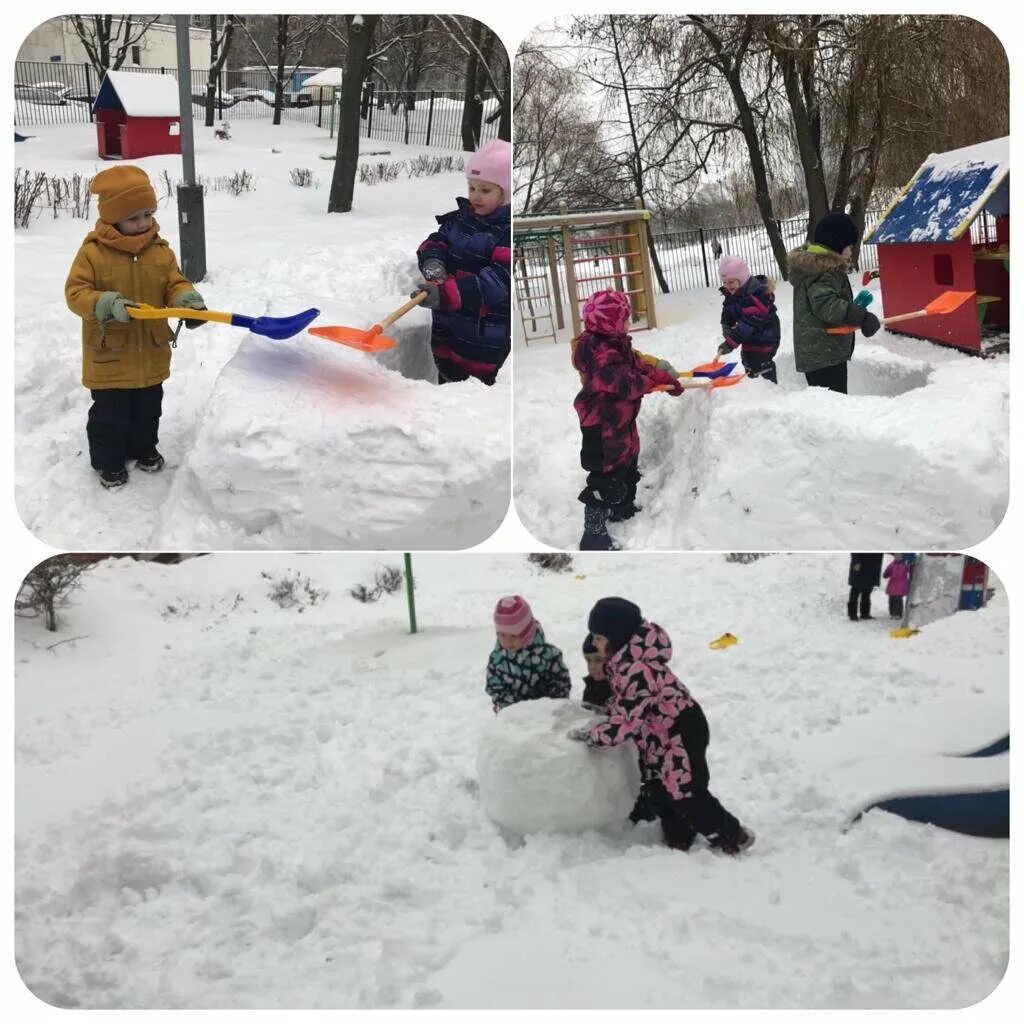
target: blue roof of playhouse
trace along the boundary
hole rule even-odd
[[[171,75],[137,72],[109,71],[105,74],[91,110],[105,109],[124,110],[127,115],[138,117],[177,117],[180,111],[177,79]]]
[[[865,237],[865,242],[884,243],[942,242],[957,240],[997,194],[1009,193],[1006,185],[1009,173],[1009,136],[961,149],[929,156],[881,221]],[[1008,203],[993,204],[1007,207],[992,212],[1008,212]]]

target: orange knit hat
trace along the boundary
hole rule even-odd
[[[147,175],[141,168],[130,165],[120,165],[101,171],[91,180],[90,191],[98,196],[98,209],[100,220],[110,224],[115,224],[144,209],[157,209],[157,199],[155,191]]]

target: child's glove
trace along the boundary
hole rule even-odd
[[[123,323],[127,323],[131,320],[126,307],[139,305],[138,303],[125,299],[119,292],[109,291],[101,294],[95,305],[95,316],[98,322],[103,323],[112,319]]]
[[[870,337],[877,333],[881,328],[881,324],[879,320],[874,314],[867,312],[860,327],[861,333],[866,337]]]
[[[589,742],[590,734],[588,728],[573,728],[566,733],[566,737],[572,740],[583,742]]]
[[[434,258],[430,258],[424,261],[422,268],[422,272],[423,276],[426,281],[443,281],[448,275],[444,263],[440,259]]]
[[[436,281],[425,281],[422,285],[410,293],[410,298],[414,298],[424,291],[428,293],[427,298],[422,301],[421,306],[428,309],[437,310],[441,309],[441,300],[439,283]]]
[[[191,309],[203,310],[207,309],[204,299],[195,289],[186,291],[175,298],[175,302],[177,306]],[[194,329],[203,325],[206,321],[202,320],[185,318],[184,323],[187,329]]]
[[[673,377],[678,377],[679,373],[678,372],[671,363],[664,359],[659,358],[654,365],[655,365],[657,369],[667,372]]]

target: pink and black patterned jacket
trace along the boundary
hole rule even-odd
[[[582,432],[581,466],[589,472],[610,474],[625,468],[635,461],[639,452],[639,437],[636,424],[642,397],[655,386],[679,384],[674,376],[643,361],[633,349],[629,334],[609,335],[585,331],[580,337],[575,350],[574,365],[581,374],[583,385],[574,402]]]
[[[659,625],[643,620],[626,643],[608,662],[612,696],[607,708],[608,719],[593,725],[587,743],[596,746],[613,746],[632,738],[638,747],[645,781],[659,779],[673,800],[689,797],[692,778],[690,759],[679,732],[678,719],[688,710],[697,707],[697,702],[668,666],[672,653],[671,640]]]

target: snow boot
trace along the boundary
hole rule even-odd
[[[642,506],[636,505],[634,501],[629,501],[613,508],[609,516],[608,522],[621,522],[630,519],[642,510]]]
[[[736,834],[727,838],[719,836],[709,840],[713,847],[730,856],[738,855],[749,849],[755,841],[755,835],[752,830],[745,828],[741,826]]]
[[[587,505],[585,509],[584,522],[584,531],[580,543],[580,551],[614,551],[619,549],[607,531],[607,524],[609,517],[609,510],[603,506]]]
[[[144,472],[151,473],[155,473],[161,471],[165,465],[165,461],[163,457],[157,450],[153,454],[137,460],[135,468]]]
[[[123,467],[116,469],[105,469],[97,470],[99,480],[102,486],[107,489],[115,489],[128,483],[129,478],[127,470]]]
[[[630,822],[635,825],[640,821],[651,822],[658,819],[658,815],[649,796],[645,791],[641,790],[635,803],[634,807],[629,816]]]
[[[848,602],[848,615],[851,621],[857,621],[858,619],[857,607],[856,602]]]

